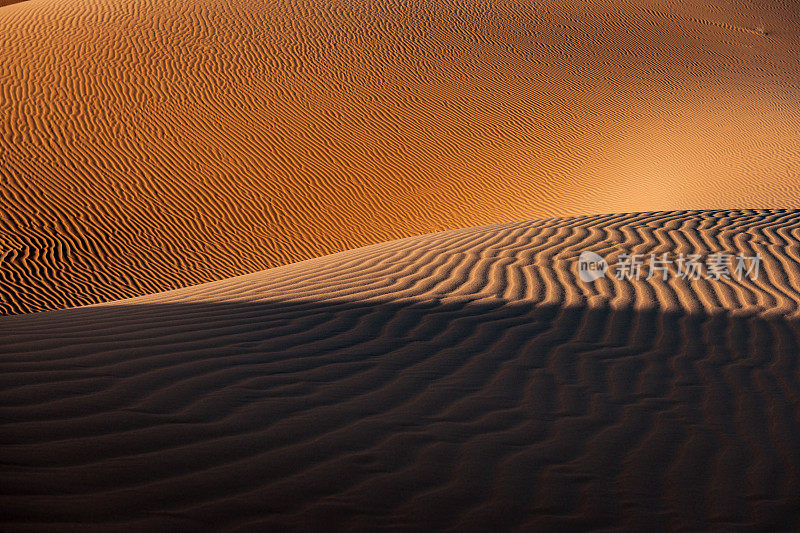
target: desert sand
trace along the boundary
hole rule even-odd
[[[0,311],[10,314],[64,308],[156,292],[223,278],[407,236],[491,223],[599,213],[689,209],[796,208],[800,167],[800,8],[795,0],[688,2],[669,0],[426,1],[250,0],[29,0],[0,8]],[[763,23],[766,36],[753,31]]]
[[[0,315],[0,366],[0,531],[51,531],[612,530],[800,530],[800,8],[798,1],[553,0],[375,1],[301,0],[0,0]],[[611,268],[595,281],[580,278],[579,257],[591,251],[613,265],[627,254],[711,257],[718,253],[760,258],[760,275],[617,277]]]
[[[462,229],[393,241],[199,286],[88,307],[8,317],[0,321],[2,384],[0,399],[3,530],[164,530],[221,531],[377,529],[522,530],[610,529],[757,530],[800,528],[800,321],[800,210],[669,212],[563,218]],[[576,260],[587,249],[613,261],[620,253],[738,253],[764,258],[758,278],[617,280],[613,275],[588,283],[577,278]]]

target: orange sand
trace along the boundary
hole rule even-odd
[[[2,531],[355,531],[398,530],[500,531],[649,530],[654,524],[677,531],[790,530],[800,529],[800,383],[797,360],[800,349],[800,211],[667,212],[570,218],[463,229],[389,242],[204,285],[96,306],[0,318],[0,525]],[[764,257],[758,279],[619,281],[612,277],[586,284],[576,278],[576,259],[584,249],[612,258],[623,252],[642,254],[730,252]]]
[[[800,530],[800,209],[800,147],[800,7],[796,0],[685,2],[665,0],[517,1],[159,0],[0,0],[0,315],[0,343],[0,531],[211,531],[420,529],[558,531],[581,529],[646,530],[660,523],[673,530]],[[575,260],[587,249],[612,259],[622,254],[759,253],[764,260],[758,280],[578,280]]]
[[[694,208],[799,207],[800,149],[800,10],[795,2],[564,1],[374,2],[233,0],[229,1],[32,0],[0,8],[0,312],[20,313],[87,304],[196,284],[404,236],[487,223],[575,214]],[[766,37],[751,30],[763,21]]]

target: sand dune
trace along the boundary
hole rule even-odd
[[[798,379],[800,276],[800,211],[735,211],[670,212],[566,218],[463,229],[389,242],[218,282],[96,306],[1,319],[0,443],[2,530],[178,529],[217,530],[431,528],[557,530],[580,527],[644,529],[659,523],[670,529],[763,530],[800,528],[800,383]],[[575,260],[587,249],[613,260],[622,253],[740,253],[764,257],[759,279],[727,280],[578,280]]]
[[[202,283],[400,237],[496,222],[593,213],[698,208],[797,207],[800,170],[800,81],[799,9],[796,1],[677,2],[670,0],[568,2],[561,0],[500,2],[436,0],[421,2],[264,1],[29,0],[0,9],[0,312],[18,313],[76,306]],[[766,36],[752,31],[761,22],[769,30]]]

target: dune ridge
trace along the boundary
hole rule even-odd
[[[710,208],[797,207],[800,152],[800,49],[797,31],[800,14],[796,1],[700,3],[668,0],[568,2],[560,1],[374,1],[363,5],[335,0],[262,1],[30,0],[0,9],[0,313],[14,314],[85,305],[216,280],[401,237],[488,223],[588,213]],[[769,29],[767,36],[751,31],[761,22]]]
[[[800,278],[800,210],[735,210],[635,213],[536,220],[449,231],[379,244],[213,283],[99,305],[0,319],[0,464],[3,530],[141,528],[246,531],[256,529],[480,529],[561,530],[565,528],[640,529],[660,523],[671,529],[710,530],[800,528],[800,378],[798,374]],[[619,253],[759,253],[764,259],[758,280],[619,280],[613,277],[586,283],[577,278],[576,260],[586,249],[613,260]]]

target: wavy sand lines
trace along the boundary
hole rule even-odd
[[[30,0],[0,10],[0,313],[13,314],[77,306],[208,282],[401,237],[487,223],[589,213],[698,208],[796,207],[798,172],[798,11],[792,2],[702,4],[695,2],[529,2],[379,1],[361,5],[330,0],[268,2],[259,0],[229,2]],[[761,21],[770,29],[767,36],[747,32]]]
[[[218,530],[349,528],[545,529],[586,528],[640,529],[657,520],[675,529],[790,528],[800,526],[800,385],[797,358],[800,348],[798,245],[800,213],[786,209],[641,213],[539,220],[464,229],[393,241],[213,283],[85,308],[2,318],[0,360],[0,474],[4,529],[128,528]],[[586,249],[611,258],[621,253],[758,253],[765,259],[758,280],[578,280],[575,260]]]

